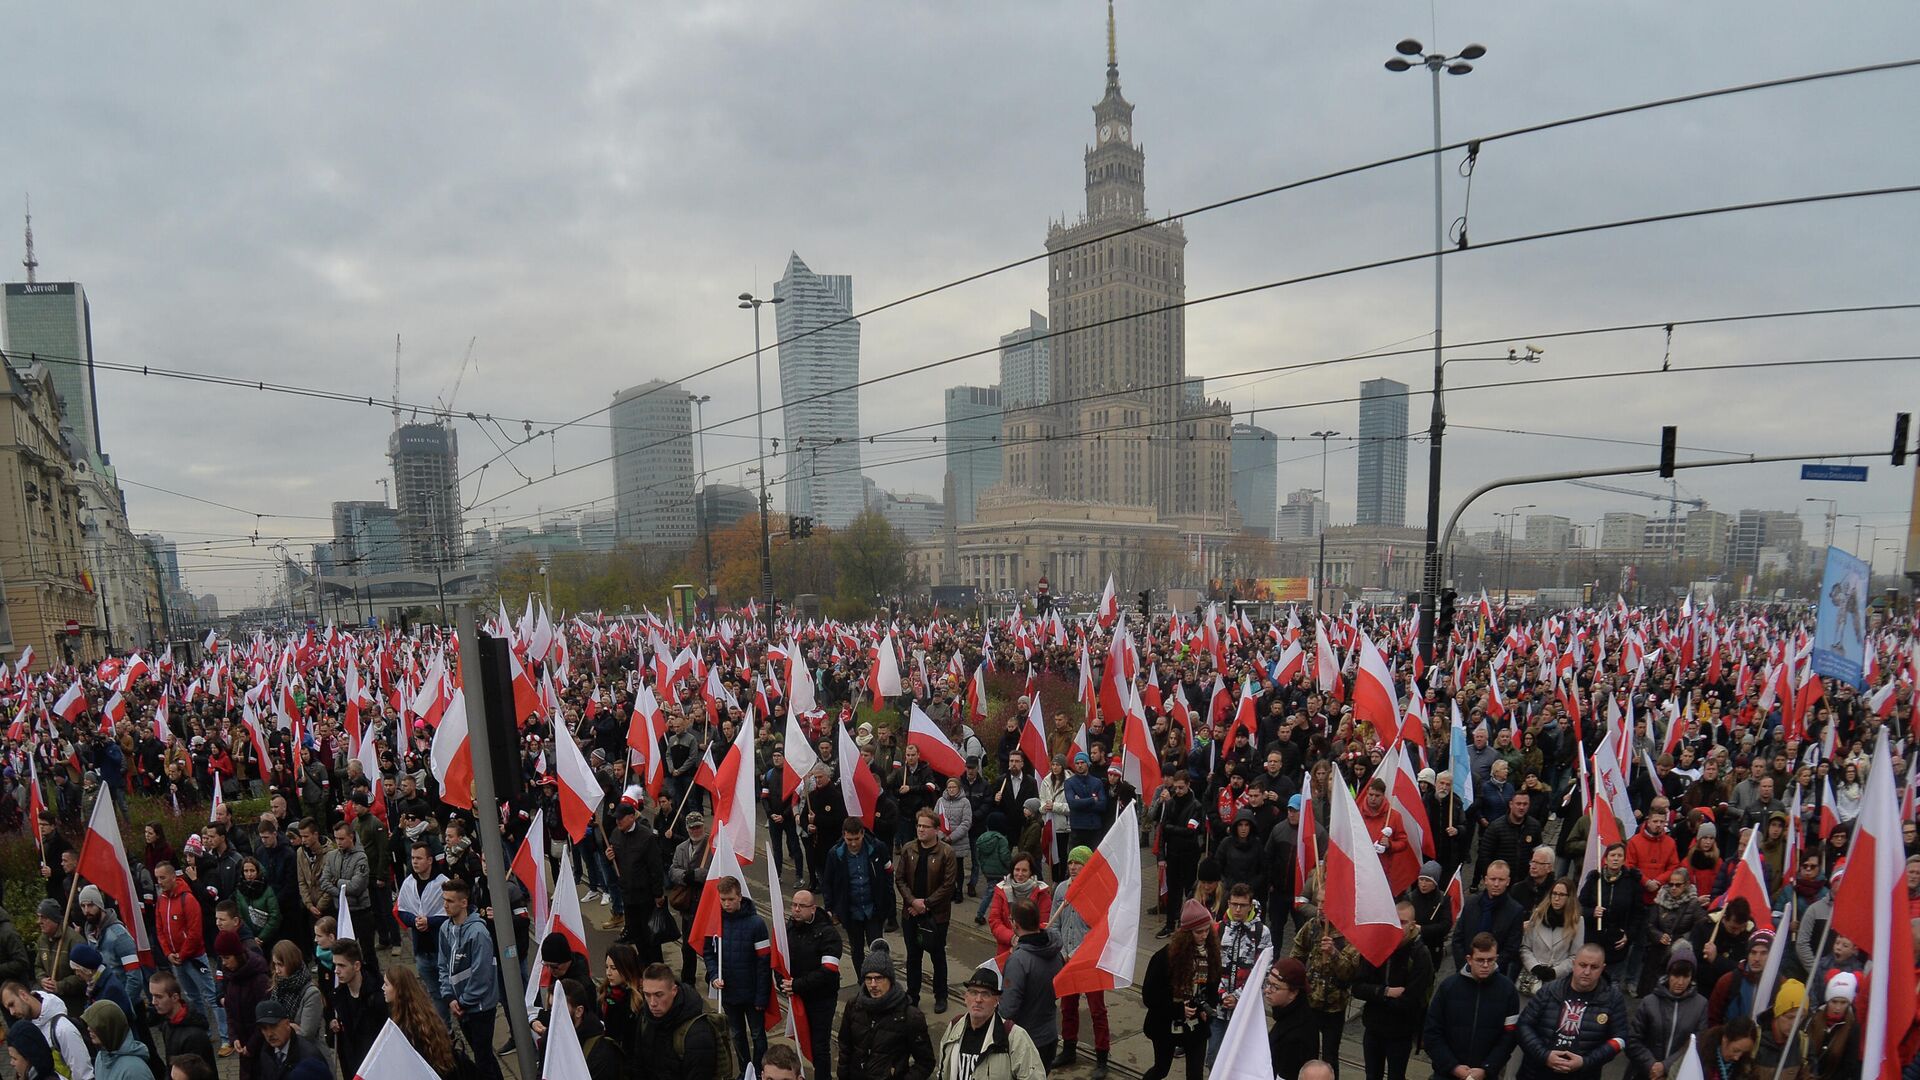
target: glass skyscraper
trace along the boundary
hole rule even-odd
[[[1267,538],[1274,538],[1278,519],[1277,496],[1277,441],[1272,432],[1251,424],[1237,423],[1232,428],[1230,457],[1233,497],[1241,516],[1243,531]]]
[[[1404,528],[1406,521],[1406,479],[1408,456],[1408,385],[1382,378],[1362,382],[1358,424],[1358,466],[1356,524]]]
[[[776,333],[785,436],[781,471],[784,475],[787,513],[812,517],[818,523],[836,529],[847,525],[864,510],[859,439],[859,390],[850,388],[859,380],[859,321],[852,319],[852,276],[815,274],[795,252],[775,288]]]
[[[1002,390],[998,387],[956,386],[945,390],[945,413],[946,467],[953,480],[952,495],[956,524],[974,522],[978,493],[1000,482],[1002,474],[1002,450],[997,440],[1001,432]]]
[[[62,407],[61,430],[75,456],[97,470],[101,467],[102,456],[93,365],[90,308],[83,286],[73,282],[6,283],[4,300],[5,340],[10,354],[38,354],[50,374]],[[22,371],[34,361],[30,356],[18,356],[11,361]]]

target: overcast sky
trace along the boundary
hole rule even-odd
[[[93,303],[96,357],[387,396],[396,332],[405,339],[400,397],[426,403],[446,391],[470,338],[479,339],[457,406],[554,422],[603,406],[618,387],[685,374],[750,349],[753,331],[734,294],[768,289],[792,250],[822,273],[850,273],[861,308],[1041,250],[1048,220],[1082,209],[1082,155],[1103,83],[1105,5],[1097,2],[286,5],[267,12],[211,5],[15,7],[0,38],[11,103],[0,139],[10,281],[19,279],[19,196],[32,192],[41,280],[81,280]],[[1436,41],[1427,3],[1120,2],[1118,59],[1157,214],[1426,146],[1431,138],[1427,77],[1382,69],[1400,37]],[[1471,186],[1474,242],[1688,208],[1915,182],[1918,69],[1684,105],[1487,145]],[[1642,227],[1449,257],[1446,336],[1455,341],[1783,309],[1916,301],[1920,196],[1902,195]],[[1437,42],[1490,49],[1473,74],[1443,82],[1449,140],[1691,91],[1917,55],[1920,8],[1911,3],[1502,3],[1442,4]],[[126,481],[133,527],[178,538],[193,587],[231,603],[258,589],[262,552],[233,537],[322,539],[331,500],[380,497],[390,416],[377,409],[103,372],[97,377],[104,442]],[[1470,430],[1468,424],[1650,442],[1675,422],[1685,446],[1756,453],[1886,447],[1895,410],[1920,404],[1920,363],[1678,374],[1451,394],[1445,502],[1496,475],[1644,460],[1652,448]],[[1189,298],[1431,248],[1432,173],[1425,159],[1188,219]],[[1188,372],[1214,376],[1431,340],[1432,270],[1425,262],[1200,305],[1187,313]],[[861,374],[870,377],[990,345],[1047,302],[1038,264],[864,319]],[[1677,329],[1672,366],[1917,352],[1920,312]],[[1693,472],[1682,488],[1727,512],[1754,507],[1816,511],[1806,497],[1832,497],[1887,539],[1904,537],[1912,474],[1880,459],[1868,484],[1806,484],[1786,465]],[[1431,384],[1430,359],[1415,355],[1212,384],[1242,411],[1352,396],[1363,377]],[[1542,365],[1453,365],[1453,384],[1659,367],[1665,343],[1659,331],[1550,341]],[[610,464],[528,487],[501,462],[464,488],[469,528],[610,496]],[[939,420],[942,387],[996,381],[997,361],[983,357],[864,390],[863,431]],[[1658,503],[1556,485],[1488,499],[1465,518],[1473,528],[1520,501],[1591,523],[1611,508],[1658,513]],[[511,461],[534,479],[609,453],[607,429],[582,425],[514,452]],[[693,380],[711,423],[753,412],[751,362]],[[872,467],[927,448],[867,447],[868,475],[892,491],[941,492],[938,462]],[[1352,403],[1263,412],[1257,422],[1286,437],[1357,424]],[[738,480],[753,428],[742,422],[706,440],[716,478]],[[1315,446],[1282,446],[1279,491],[1320,484]],[[1351,521],[1355,478],[1352,451],[1332,457],[1333,520]],[[1425,445],[1408,468],[1410,524],[1424,513]],[[459,432],[467,470],[495,452],[470,423]],[[133,481],[231,505],[247,514],[161,494]],[[1449,217],[1466,194],[1447,158]],[[1425,396],[1411,399],[1414,430],[1426,428]]]

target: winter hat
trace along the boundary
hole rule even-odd
[[[1421,769],[1417,775],[1417,782],[1421,783],[1432,784],[1436,782],[1436,771],[1430,767]]]
[[[883,939],[876,939],[870,946],[865,959],[860,967],[860,974],[863,979],[870,975],[881,975],[891,983],[895,980],[893,961],[886,943]]]
[[[1188,899],[1182,907],[1180,913],[1180,928],[1196,933],[1213,928],[1214,923],[1211,913],[1202,903],[1194,899]]]
[[[573,958],[572,949],[562,934],[548,934],[543,940],[540,947],[540,958],[543,962],[559,964],[570,964]]]
[[[216,954],[223,957],[230,956],[239,956],[242,952],[243,947],[240,937],[235,931],[225,930],[219,932],[216,936],[214,944],[214,950]]]
[[[987,828],[992,831],[1005,833],[1006,825],[1006,818],[1003,812],[997,810],[989,812],[987,816]]]
[[[1845,1000],[1850,1002],[1856,999],[1858,986],[1857,976],[1851,972],[1841,971],[1831,976],[1826,985],[1825,995],[1827,1000]]]
[[[1307,988],[1307,972],[1304,964],[1299,960],[1289,957],[1276,963],[1272,969],[1275,976],[1297,992]]]
[[[1196,880],[1200,882],[1215,883],[1222,881],[1222,874],[1217,861],[1212,856],[1204,857],[1198,862],[1196,870]]]
[[[1773,1013],[1777,1017],[1795,1009],[1801,1008],[1806,1003],[1806,991],[1803,983],[1795,979],[1788,979],[1781,984],[1775,995],[1773,1005]]]
[[[36,908],[36,915],[57,922],[62,921],[64,914],[64,908],[59,902],[50,898],[42,900]]]
[[[9,1047],[21,1054],[31,1065],[35,1075],[50,1077],[56,1075],[50,1046],[31,1020],[17,1020],[7,1028],[6,1042]]]
[[[1091,762],[1087,752],[1081,751],[1075,753],[1072,760],[1074,764],[1079,764],[1085,762]]]
[[[1027,811],[1036,814],[1040,813],[1041,803],[1038,798],[1027,798],[1023,804],[1023,808]]]
[[[1667,974],[1677,974],[1675,967],[1683,962],[1686,966],[1685,974],[1692,975],[1695,969],[1696,961],[1690,942],[1680,941],[1673,946],[1669,956],[1669,962],[1667,966]]]
[[[90,904],[104,909],[107,905],[103,893],[97,885],[89,884],[79,890],[78,903],[83,905]]]
[[[1770,948],[1774,938],[1774,934],[1771,930],[1763,929],[1756,929],[1749,935],[1748,946],[1749,951],[1755,946],[1764,945]]]
[[[1696,839],[1715,839],[1717,842],[1717,826],[1710,821],[1701,823],[1696,832]]]
[[[1091,849],[1084,845],[1079,845],[1070,850],[1068,857],[1069,862],[1078,865],[1083,865],[1090,861],[1093,853]]]
[[[1437,884],[1441,881],[1444,872],[1440,863],[1434,860],[1427,860],[1422,866],[1419,876],[1431,880]]]
[[[187,854],[197,855],[205,853],[205,845],[199,834],[195,833],[188,836],[183,846]]]
[[[82,942],[71,949],[68,961],[73,968],[90,973],[98,971],[102,965],[102,958],[97,948],[89,943]]]

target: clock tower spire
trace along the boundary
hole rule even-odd
[[[1096,142],[1085,154],[1087,217],[1095,220],[1110,216],[1137,217],[1145,213],[1144,188],[1144,153],[1132,140],[1132,106],[1122,95],[1119,80],[1113,2],[1108,0],[1106,83],[1104,97],[1093,106]]]

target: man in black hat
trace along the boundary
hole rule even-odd
[[[295,1029],[286,1006],[269,996],[255,1007],[255,1021],[264,1043],[258,1065],[258,1080],[284,1080],[300,1062],[310,1059],[325,1061],[319,1045]]]
[[[622,927],[621,940],[637,947],[643,965],[661,960],[660,947],[651,930],[651,917],[656,907],[664,905],[665,863],[658,838],[642,819],[639,802],[645,796],[636,786],[624,793],[614,808],[615,829],[607,840],[606,855],[615,870],[622,903],[623,921],[618,915],[610,919],[606,928]]]
[[[950,1022],[941,1039],[935,1057],[937,1080],[1044,1080],[1047,1069],[1029,1034],[1016,1024],[998,1017],[1001,988],[999,976],[991,967],[981,967],[964,984],[965,1013]]]

